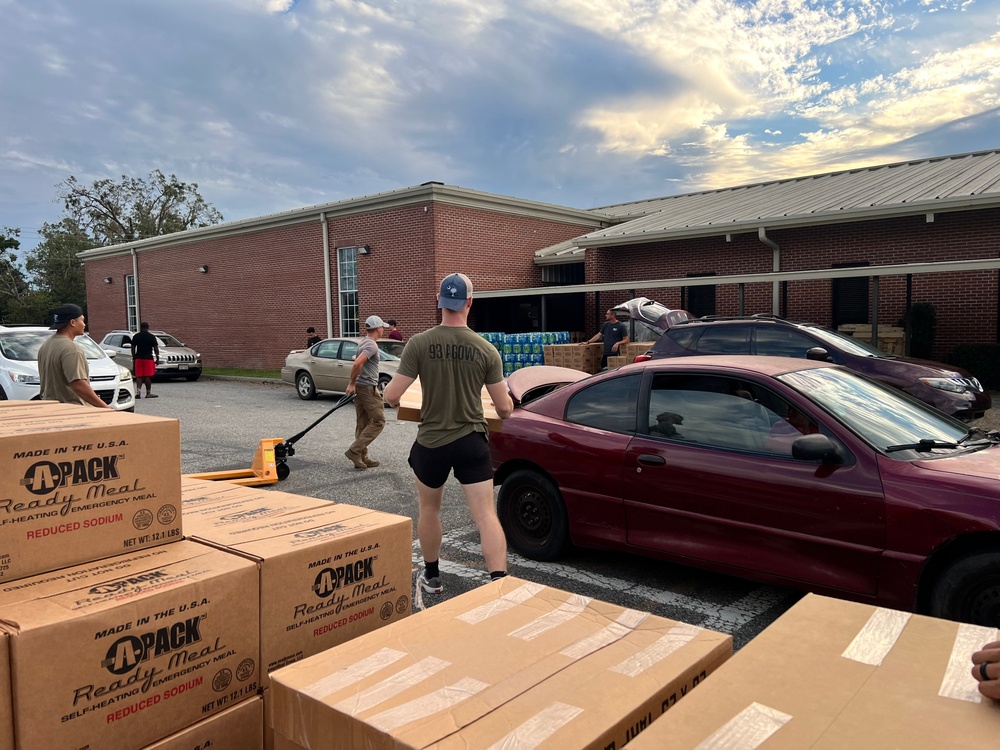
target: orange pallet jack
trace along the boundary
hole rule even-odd
[[[184,475],[190,478],[217,481],[225,481],[246,486],[254,486],[274,484],[287,478],[291,474],[286,460],[295,454],[294,444],[317,425],[341,407],[354,400],[354,393],[343,397],[325,414],[311,424],[307,428],[288,439],[276,438],[266,438],[261,440],[254,455],[252,466],[247,469],[241,469],[194,473]]]

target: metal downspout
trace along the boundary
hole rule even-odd
[[[780,249],[779,245],[767,237],[765,227],[758,227],[758,239],[763,243],[771,248],[773,252],[772,269],[775,272],[780,271]],[[779,305],[780,301],[780,282],[774,281],[772,291],[772,314],[778,315],[780,309]]]
[[[334,336],[333,324],[332,301],[331,279],[330,266],[330,251],[328,231],[328,223],[325,212],[321,212],[320,216],[322,227],[323,259],[324,263],[325,298],[326,316],[326,336],[330,337]]]
[[[139,284],[139,279],[137,261],[137,253],[134,247],[130,249],[132,261],[136,315],[136,321],[137,323],[142,320],[140,305]],[[126,320],[126,325],[129,323]]]

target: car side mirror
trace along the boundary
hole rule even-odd
[[[812,434],[799,437],[792,444],[791,448],[793,459],[813,461],[818,460],[825,464],[844,464],[844,458],[836,444],[827,436],[822,434]]]
[[[105,349],[103,350],[110,358],[114,358],[117,356],[118,352],[114,350],[110,349]]]
[[[130,337],[126,336],[127,337],[124,337],[122,341],[121,346],[124,347],[130,346],[132,342]]]
[[[806,359],[825,362],[833,361],[827,350],[821,347],[812,347],[806,351]]]

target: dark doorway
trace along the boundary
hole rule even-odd
[[[479,332],[527,333],[550,331],[578,331],[586,329],[584,318],[584,293],[567,293],[544,297],[544,328],[542,310],[543,300],[541,295],[503,298],[475,299],[470,316],[470,327]]]
[[[702,286],[682,287],[681,292],[681,308],[686,310],[695,317],[714,315],[716,311],[716,287],[709,285]],[[709,273],[696,273],[686,275],[690,277],[697,277],[716,276],[714,272]]]
[[[831,324],[834,329],[843,324],[850,323],[868,323],[870,311],[869,284],[869,277],[856,277],[831,280]],[[853,263],[833,264],[831,268],[842,268],[865,267],[871,265],[867,262]]]

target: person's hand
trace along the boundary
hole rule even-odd
[[[356,391],[356,385],[352,383],[347,385],[347,387],[345,391],[345,395],[351,395],[355,393]]]
[[[983,648],[972,655],[972,663],[975,665],[972,670],[972,675],[979,683],[979,691],[985,696],[1000,701],[1000,641],[994,641],[983,646]]]
[[[616,354],[619,350],[620,344],[620,342],[616,342],[611,347],[612,351],[616,352]]]

